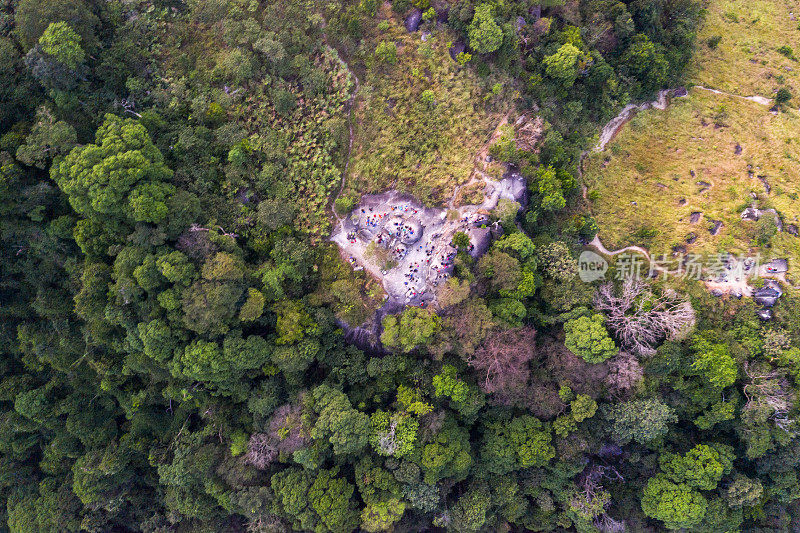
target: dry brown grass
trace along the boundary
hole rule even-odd
[[[782,82],[800,99],[800,63],[781,55],[776,49],[787,44],[800,58],[800,3],[790,0],[711,0],[706,2],[707,13],[705,21],[698,35],[698,45],[694,60],[690,66],[690,82],[745,96],[759,95],[771,98]],[[722,37],[716,48],[709,47],[708,40],[716,36]],[[796,15],[792,21],[792,11]]]
[[[741,210],[755,201],[759,207],[775,207],[787,224],[798,223],[800,205],[800,118],[794,110],[773,115],[766,106],[740,99],[712,94],[694,88],[688,98],[677,99],[666,111],[651,110],[638,114],[602,153],[595,153],[586,158],[584,179],[589,191],[592,211],[600,229],[600,238],[610,250],[635,243],[646,245],[657,255],[670,253],[675,245],[685,244],[691,253],[752,252],[753,223],[740,220]],[[762,255],[800,259],[800,239],[780,232],[772,240],[772,248],[761,250]],[[709,219],[722,221],[724,226],[718,236],[709,235]],[[690,222],[691,212],[702,212],[703,216],[695,225]],[[695,244],[687,245],[684,238],[692,232],[698,236]],[[758,175],[763,175],[773,189],[768,195]],[[699,182],[708,182],[712,186],[704,191]],[[741,155],[734,155],[737,144],[742,147]],[[755,175],[749,178],[749,167]]]

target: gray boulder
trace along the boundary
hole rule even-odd
[[[407,16],[405,20],[405,26],[408,32],[416,32],[418,29],[422,21],[422,11],[419,9],[415,9],[412,13]]]
[[[450,57],[455,61],[460,53],[465,52],[466,46],[464,42],[456,42],[450,47],[449,51]]]

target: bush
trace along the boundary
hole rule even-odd
[[[785,87],[778,90],[776,94],[775,99],[776,103],[780,104],[784,104],[788,102],[792,99],[792,93]]]
[[[353,208],[355,204],[355,200],[351,197],[348,196],[344,197],[340,197],[335,200],[334,207],[336,212],[340,215],[344,215],[350,212]]]
[[[275,91],[274,98],[274,103],[276,111],[280,114],[285,116],[292,112],[296,106],[296,99],[293,93],[284,89],[279,89]]]
[[[721,41],[722,40],[722,36],[720,35],[716,35],[710,38],[709,38],[707,42],[708,46],[712,49],[716,49],[718,45]]]
[[[375,56],[376,60],[382,63],[395,64],[397,61],[397,49],[394,42],[381,41],[377,46],[375,52]]]
[[[786,57],[795,61],[797,60],[791,47],[787,45],[784,45],[776,49],[777,52]]]

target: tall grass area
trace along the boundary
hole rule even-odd
[[[698,34],[696,54],[690,68],[690,79],[693,83],[741,95],[757,95],[772,97],[779,87],[787,87],[799,99],[792,104],[796,107],[800,101],[800,64],[794,54],[800,57],[800,3],[788,0],[713,0],[708,3],[705,21]]]
[[[773,116],[767,107],[737,98],[731,98],[693,89],[689,98],[676,99],[666,111],[651,110],[638,114],[602,153],[592,153],[585,161],[585,180],[593,214],[600,229],[600,238],[609,249],[635,244],[646,246],[655,254],[670,254],[676,245],[685,245],[690,253],[716,254],[721,252],[752,253],[759,252],[765,257],[787,257],[800,260],[800,238],[779,232],[765,242],[763,234],[769,227],[740,219],[741,210],[753,204],[761,208],[775,208],[782,214],[785,224],[797,224],[800,213],[800,116],[791,109]],[[724,226],[716,237],[710,234],[711,220],[723,222]],[[692,212],[703,212],[700,220],[692,225],[690,218]],[[772,188],[769,195],[758,176],[763,176]],[[692,244],[687,244],[686,239],[693,232],[698,239]],[[736,145],[741,146],[741,155],[736,155]]]
[[[454,37],[453,33],[444,29],[436,29],[423,41],[421,32],[408,33],[399,19],[392,18],[390,10],[382,9],[378,18],[386,22],[371,29],[367,34],[363,58],[366,69],[357,101],[355,137],[347,182],[348,194],[353,195],[396,189],[414,195],[427,205],[440,205],[451,196],[455,186],[467,182],[473,170],[475,155],[487,141],[503,114],[512,108],[510,83],[495,74],[478,75],[473,68],[464,67],[451,59],[448,51]],[[376,58],[374,52],[381,42],[396,49],[396,61],[382,61]]]

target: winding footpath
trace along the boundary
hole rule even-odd
[[[607,123],[601,131],[598,142],[593,149],[585,151],[581,154],[578,171],[581,182],[583,177],[583,163],[585,158],[591,151],[602,152],[605,148],[634,115],[642,110],[651,109],[665,110],[669,104],[669,96],[675,94],[675,90],[662,90],[656,100],[638,105],[630,105],[625,107],[618,116]],[[652,261],[649,251],[639,246],[629,246],[615,250],[608,250],[603,244],[597,233],[594,238],[587,245],[607,257],[611,257],[628,252],[638,253],[645,258],[653,270],[661,273],[670,274],[670,270],[659,266]],[[738,280],[722,282],[703,280],[709,290],[719,290],[726,293],[736,293],[751,297],[755,289],[749,285],[747,278]],[[761,96],[743,96],[698,85],[691,88],[711,93],[752,102],[771,108],[775,103],[771,99]],[[772,275],[761,273],[762,277],[774,279],[794,288],[800,288],[789,283],[784,274]],[[582,184],[582,195],[584,200],[588,200],[588,188]]]

